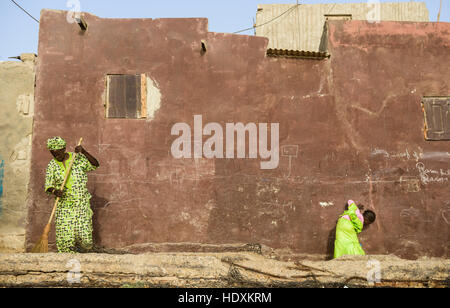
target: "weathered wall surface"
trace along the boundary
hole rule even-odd
[[[401,156],[407,148],[409,155],[434,155],[440,152],[445,163],[449,149],[448,143],[429,144],[423,140],[423,117],[420,105],[421,88],[427,85],[448,94],[448,73],[436,64],[449,58],[443,46],[448,44],[447,23],[436,29],[434,24],[419,25],[437,38],[420,42],[401,24],[397,25],[405,44],[389,47],[398,52],[409,53],[410,44],[419,44],[434,54],[426,75],[414,76],[411,71],[402,82],[400,70],[392,81],[376,69],[376,60],[362,86],[352,87],[347,74],[361,70],[371,62],[371,53],[360,53],[358,60],[338,55],[345,52],[345,40],[355,35],[339,37],[334,33],[330,41],[337,54],[329,60],[317,61],[266,57],[267,38],[207,32],[207,19],[103,19],[85,13],[88,29],[84,34],[77,25],[66,23],[65,11],[43,11],[41,18],[31,179],[27,236],[29,245],[37,240],[50,213],[53,201],[43,193],[44,171],[51,157],[45,147],[46,139],[56,134],[64,137],[72,149],[79,137],[84,137],[86,149],[99,159],[102,167],[90,175],[89,188],[94,197],[91,202],[94,212],[94,236],[98,244],[118,248],[148,243],[180,243],[180,249],[193,243],[206,244],[257,243],[298,253],[329,254],[337,216],[342,212],[347,199],[352,198],[379,212],[379,221],[361,237],[368,253],[392,253],[412,257],[418,255],[447,256],[448,228],[445,208],[448,197],[448,182],[422,184],[423,176],[413,160]],[[260,170],[260,159],[174,159],[170,151],[172,143],[177,137],[169,134],[174,123],[186,122],[193,128],[194,115],[203,115],[203,124],[217,122],[224,128],[226,123],[279,123],[280,159],[278,169]],[[152,103],[152,119],[105,119],[105,74],[145,74],[152,80],[156,101]],[[416,93],[398,101],[410,107],[396,115],[391,113],[366,121],[351,117],[354,103],[378,113],[389,93],[380,85],[371,97],[359,89],[371,88],[369,77],[395,88],[398,83],[417,88]],[[387,29],[380,27],[362,50],[386,36]],[[420,223],[412,223],[411,208],[419,212]],[[207,43],[207,53],[201,53],[201,39]],[[442,168],[437,160],[426,168]],[[377,131],[377,136],[365,140],[366,134]],[[392,132],[379,131],[380,127],[395,128]],[[399,158],[389,160],[378,151]],[[399,237],[407,234],[413,237],[400,242]],[[430,46],[440,40],[441,47],[434,49]],[[407,250],[410,241],[414,242],[412,251]],[[371,25],[361,24],[362,29]]]
[[[445,63],[449,63],[450,27],[449,23],[409,23],[385,22],[377,24],[355,21],[342,23],[330,21],[330,52],[333,56],[331,62],[335,107],[349,145],[354,152],[350,160],[359,159],[358,178],[366,180],[354,197],[377,209],[379,219],[371,232],[366,233],[368,250],[376,252],[389,252],[415,256],[430,254],[448,256],[450,200],[449,182],[450,178],[450,141],[425,141],[423,135],[424,117],[420,102],[423,96],[450,96],[450,74]]]
[[[351,15],[352,20],[406,21],[417,22],[429,22],[429,13],[425,2],[407,1],[409,2],[384,2],[366,1],[362,3],[340,3],[318,4],[300,4],[297,8],[295,4],[264,4],[258,5],[258,10],[256,16],[256,24],[261,26],[256,28],[255,32],[257,36],[263,36],[269,38],[268,48],[299,50],[318,51],[321,47],[321,42],[324,30],[324,24],[326,20],[325,15]]]
[[[30,171],[32,122],[34,99],[34,86],[35,76],[34,72],[35,60],[35,54],[25,54],[21,55],[23,62],[0,62],[0,129],[1,133],[0,142],[0,252],[23,252],[25,248],[25,226],[27,210],[26,205],[28,184]]]

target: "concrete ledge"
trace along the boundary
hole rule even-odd
[[[181,287],[204,288],[233,287],[376,287],[449,287],[449,277],[450,259],[422,259],[415,261],[404,260],[393,256],[353,256],[330,261],[319,261],[307,260],[292,262],[283,262],[250,252],[241,253],[157,253],[133,255],[79,254],[74,255],[64,254],[0,254],[0,287]],[[377,265],[380,273],[380,283],[370,284],[367,280],[368,275],[376,273]],[[75,276],[78,269],[81,276]]]

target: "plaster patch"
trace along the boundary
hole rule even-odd
[[[190,214],[185,212],[182,212],[181,214],[181,218],[184,220],[189,220],[190,218]]]
[[[147,120],[149,121],[153,120],[156,112],[160,109],[161,105],[161,93],[158,86],[157,82],[152,79],[148,77],[147,78]]]
[[[19,113],[20,114],[26,117],[32,117],[34,113],[34,98],[32,94],[22,94],[24,95],[19,95],[17,100],[16,103],[17,109]]]
[[[332,202],[319,202],[319,203],[322,208],[332,206],[335,204]]]
[[[20,166],[15,166],[20,164],[20,161],[28,161],[30,156],[31,146],[31,133],[27,136],[22,138],[19,143],[15,146],[13,151],[11,155],[11,160],[16,168]]]

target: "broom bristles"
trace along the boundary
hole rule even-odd
[[[48,234],[50,229],[50,225],[47,225],[45,228],[43,233],[40,239],[35,245],[31,251],[33,253],[48,253]]]
[[[34,253],[48,253],[48,240],[41,239],[33,248],[31,252]]]

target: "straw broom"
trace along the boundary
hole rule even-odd
[[[51,215],[48,222],[43,231],[42,235],[40,239],[35,245],[31,251],[33,253],[48,253],[48,237],[50,230],[52,221],[58,204],[60,200],[59,196],[55,201],[54,206]],[[64,180],[62,185],[61,186],[60,190],[63,190],[70,174],[72,166],[76,158],[78,153],[75,153],[73,158],[70,163],[67,171],[66,172]],[[83,140],[83,138],[81,138],[78,144],[78,146],[80,146]]]

